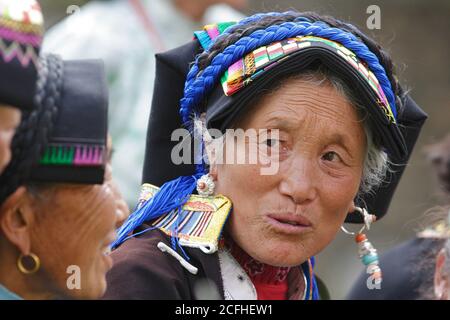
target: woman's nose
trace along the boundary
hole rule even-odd
[[[285,195],[291,197],[296,204],[303,204],[311,201],[316,197],[317,193],[316,185],[317,179],[314,178],[314,165],[307,159],[297,159],[292,161],[289,167],[285,172],[279,186],[280,192]]]

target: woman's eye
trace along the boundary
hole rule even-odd
[[[269,147],[275,147],[279,145],[280,141],[277,139],[267,139],[266,141],[265,139],[265,144]]]
[[[336,162],[336,161],[340,161],[340,159],[339,155],[335,152],[326,152],[322,157],[323,160],[327,161]]]

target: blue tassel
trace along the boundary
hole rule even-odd
[[[312,300],[318,300],[320,299],[318,287],[316,279],[314,272],[315,262],[315,258],[314,256],[310,258],[311,262],[311,263],[313,271],[311,276],[311,280],[313,284],[312,289]]]
[[[145,222],[150,221],[159,217],[166,213],[179,208],[187,201],[194,190],[195,189],[197,180],[204,174],[202,173],[198,173],[191,176],[182,176],[176,179],[164,183],[154,197],[150,199],[140,208],[132,213],[118,231],[118,236],[116,240],[112,245],[113,250],[129,238],[136,236],[136,234],[131,234],[134,230]],[[146,231],[153,229],[149,227]]]

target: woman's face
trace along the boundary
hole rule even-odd
[[[10,145],[16,129],[20,122],[21,116],[20,110],[9,106],[1,105],[0,103],[0,174],[4,169],[10,161],[11,157]]]
[[[122,216],[128,214],[128,208],[123,206],[124,200],[117,194],[111,175],[111,168],[108,163],[105,175],[105,182],[101,185],[63,185],[52,188],[49,192],[50,196],[48,200],[37,200],[36,225],[33,229],[31,241],[31,251],[41,258],[43,283],[51,283],[55,286],[46,290],[57,293],[74,298],[93,299],[101,297],[106,289],[105,275],[112,266],[112,261],[108,254],[109,245],[114,241],[116,235],[115,230]],[[79,289],[75,286],[79,280]]]
[[[320,86],[311,84],[302,80],[289,80],[280,89],[266,96],[252,109],[237,127],[244,129],[268,129],[269,138],[260,137],[257,142],[248,140],[236,142],[238,152],[248,153],[256,149],[268,148],[267,158],[278,165],[277,173],[270,175],[261,175],[261,161],[255,164],[218,164],[212,167],[212,172],[216,177],[216,191],[229,197],[233,204],[233,212],[230,217],[227,231],[238,245],[254,258],[262,262],[278,266],[292,266],[300,264],[310,257],[318,253],[332,241],[353,205],[353,200],[357,193],[361,179],[366,145],[365,133],[356,112],[344,96],[336,91],[331,85],[324,84]],[[279,131],[279,138],[273,139],[271,133]]]

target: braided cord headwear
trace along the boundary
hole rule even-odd
[[[56,119],[58,111],[62,87],[63,65],[62,61],[57,55],[48,55],[41,58],[40,65],[41,63],[35,98],[36,109],[30,112],[23,114],[22,120],[13,138],[11,147],[12,153],[12,158],[10,163],[0,177],[0,204],[20,186],[26,184],[29,180],[33,169],[38,163],[43,151],[46,146]]]

